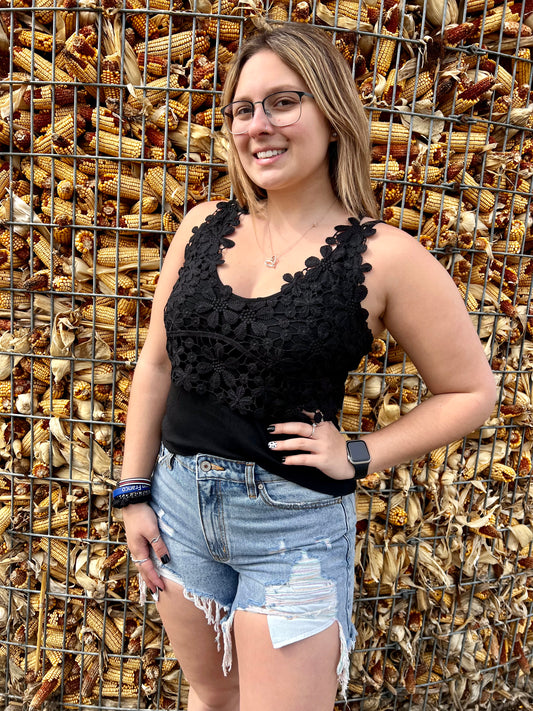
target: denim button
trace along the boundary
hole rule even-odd
[[[261,483],[260,482],[257,486],[258,489],[262,490],[263,488],[263,484]]]
[[[200,467],[201,471],[206,472],[210,471],[212,467],[210,462],[208,461],[203,461],[200,463]]]

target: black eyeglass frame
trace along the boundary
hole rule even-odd
[[[261,104],[265,115],[272,126],[279,127],[283,127],[292,125],[298,122],[301,117],[302,100],[304,96],[314,99],[314,97],[311,93],[303,91],[289,89],[271,93],[262,100],[254,102],[247,100],[241,100],[232,102],[220,108],[220,110],[226,122],[226,125],[229,131],[233,135],[241,135],[247,132],[248,128],[235,134],[232,130],[232,125],[233,117],[227,114],[228,108],[235,104],[241,104],[246,103],[251,105],[252,108],[251,121],[255,115],[255,105]],[[274,124],[271,120],[271,116],[265,107],[265,101],[278,94],[294,94],[298,95],[300,102],[300,113],[297,119],[286,124]]]

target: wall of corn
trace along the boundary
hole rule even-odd
[[[243,38],[267,20],[310,22],[325,27],[351,67],[368,116],[372,143],[372,176],[383,219],[414,234],[451,273],[472,315],[501,391],[491,417],[479,430],[413,463],[367,477],[358,491],[357,604],[354,615],[359,637],[352,659],[348,701],[338,700],[337,709],[532,709],[533,606],[532,493],[531,485],[533,316],[531,312],[533,129],[532,83],[533,3],[471,0],[360,0],[305,1],[155,0],[0,0],[0,573],[0,707],[7,709],[186,709],[187,685],[161,628],[154,604],[141,601],[135,568],[127,554],[120,515],[109,508],[109,492],[119,475],[131,375],[143,343],[161,260],[184,211],[201,200],[230,197],[225,164],[227,147],[217,106],[228,62]],[[341,423],[352,434],[388,424],[430,395],[413,365],[392,338],[383,336],[348,378]]]

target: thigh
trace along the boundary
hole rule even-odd
[[[186,598],[182,586],[167,579],[164,590],[160,592],[157,606],[166,632],[181,667],[196,696],[208,707],[219,708],[238,709],[238,675],[236,654],[233,654],[233,663],[231,671],[225,676],[222,670],[223,654],[222,645],[217,645],[217,631],[213,624],[209,623],[205,613],[211,612],[215,616],[215,603],[211,603],[212,609],[207,611],[208,603],[204,601],[204,608],[200,609],[192,600]]]
[[[333,711],[337,688],[337,666],[339,659],[339,628],[336,622],[320,633],[278,649],[273,648],[266,615],[241,610],[236,612],[234,624],[235,643],[239,659],[240,711],[310,711]]]

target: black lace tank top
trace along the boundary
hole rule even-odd
[[[231,236],[239,224],[243,209],[234,201],[217,204],[217,210],[195,229],[185,251],[185,260],[166,306],[164,315],[172,383],[163,424],[163,442],[172,451],[184,454],[200,452],[255,462],[281,476],[313,489],[334,494],[353,492],[355,482],[339,482],[310,467],[283,466],[279,455],[267,448],[266,424],[285,421],[310,421],[303,411],[316,412],[337,424],[337,414],[343,402],[345,377],[371,349],[372,334],[367,324],[368,312],[360,305],[367,293],[363,277],[372,267],[362,261],[367,237],[373,234],[376,222],[362,223],[351,217],[348,224],[336,227],[335,235],[326,239],[318,257],[307,258],[303,271],[283,275],[284,283],[279,292],[265,297],[247,298],[234,294],[230,286],[221,282],[217,268],[224,260],[224,251],[234,245]]]

